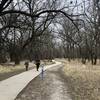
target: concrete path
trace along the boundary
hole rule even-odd
[[[26,85],[34,78],[41,73],[41,71],[37,72],[36,69],[35,69],[25,72],[22,73],[9,78],[5,80],[0,82],[0,100],[14,100],[19,93],[20,92],[21,92],[23,88],[25,88]],[[44,70],[45,70],[52,67],[57,66],[61,64],[60,62],[56,62],[56,64],[54,64],[46,66]]]

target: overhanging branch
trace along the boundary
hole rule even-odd
[[[60,13],[67,17],[75,26],[78,30],[79,31],[78,27],[77,26],[74,22],[72,18],[70,18],[74,15],[70,15],[65,12],[61,10],[45,10],[38,13],[34,15],[26,12],[25,11],[15,10],[6,10],[8,11],[4,11],[0,13],[0,17],[1,16],[11,13],[14,14],[12,13],[17,13],[30,17],[38,17],[42,14],[47,13]]]

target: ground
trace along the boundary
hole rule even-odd
[[[51,68],[47,71],[44,72],[44,77],[42,81],[41,75],[40,75],[31,81],[23,91],[17,96],[16,100],[71,100],[71,98],[69,94],[70,94],[68,90],[67,83],[65,79],[65,77],[62,70],[62,66],[56,66],[55,68]]]
[[[81,60],[74,60],[70,62],[64,59],[62,59],[58,60],[62,62],[62,66],[57,66],[48,70],[44,72],[44,77],[42,81],[41,75],[38,76],[29,83],[22,91],[17,97],[16,100],[100,100],[100,60],[98,64],[96,65],[92,65],[89,63],[83,64],[79,61]]]
[[[100,100],[100,63],[99,59],[97,65],[91,65],[91,63],[89,62],[85,64],[83,64],[78,60],[76,60],[69,62],[66,60],[64,63],[65,66],[64,69],[63,69],[66,75],[67,84],[69,88],[70,92],[71,90],[70,94],[73,100]]]

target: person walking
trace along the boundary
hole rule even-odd
[[[37,71],[38,71],[40,64],[40,60],[38,59],[39,60],[35,60],[36,67]]]
[[[42,63],[41,68],[41,77],[43,81],[44,75],[44,65]]]
[[[25,65],[26,71],[28,71],[29,63],[27,60],[24,65]]]

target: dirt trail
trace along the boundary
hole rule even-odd
[[[63,77],[62,72],[61,70],[62,66],[58,66],[54,68],[51,68],[47,71],[44,72],[44,77],[42,81],[41,76],[41,75],[32,80],[24,90],[17,96],[16,100],[73,100],[70,97],[69,92],[68,94],[67,84],[65,80],[64,79],[64,75]]]

